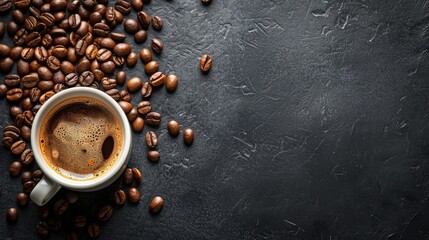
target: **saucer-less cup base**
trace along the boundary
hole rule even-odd
[[[29,196],[37,205],[41,206],[47,203],[59,190],[62,187],[76,191],[86,192],[99,190],[113,183],[123,172],[130,158],[132,142],[132,135],[130,126],[127,118],[125,114],[118,104],[108,95],[100,90],[83,87],[77,87],[61,91],[48,100],[40,109],[36,115],[32,125],[31,138],[31,144],[36,161],[41,169],[44,173],[44,177],[35,187]],[[41,153],[38,139],[42,122],[49,111],[57,104],[74,97],[90,97],[102,102],[111,109],[119,121],[122,128],[123,142],[123,147],[118,159],[112,167],[105,173],[99,177],[92,179],[83,181],[73,180],[61,175],[48,166]]]

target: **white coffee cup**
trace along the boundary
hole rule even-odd
[[[99,90],[86,87],[76,87],[69,89],[63,90],[52,97],[43,105],[37,113],[32,124],[31,139],[31,144],[35,159],[41,169],[44,173],[44,176],[31,192],[30,197],[37,205],[41,206],[45,204],[63,187],[71,190],[84,192],[95,191],[106,187],[115,181],[122,173],[125,169],[131,155],[132,135],[129,122],[125,114],[119,105],[109,95]],[[109,170],[99,177],[87,180],[74,180],[61,175],[50,167],[42,155],[39,142],[40,129],[43,121],[47,114],[59,103],[74,97],[89,97],[104,103],[114,114],[119,121],[122,129],[123,142],[121,151],[118,159]]]

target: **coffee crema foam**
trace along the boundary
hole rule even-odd
[[[49,166],[62,175],[73,180],[88,180],[96,178],[108,171],[118,159],[122,148],[123,140],[122,131],[119,121],[112,111],[107,108],[104,104],[95,99],[87,97],[78,97],[69,99],[58,104],[48,113],[42,123],[41,130],[39,136],[39,141],[42,154]]]

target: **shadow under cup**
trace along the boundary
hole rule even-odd
[[[61,187],[64,187],[76,191],[80,191],[84,192],[95,191],[108,186],[116,180],[121,175],[127,164],[131,153],[132,139],[132,135],[130,125],[125,114],[117,102],[113,100],[110,96],[100,90],[83,87],[77,87],[65,90],[56,94],[43,105],[37,113],[33,122],[31,137],[31,143],[35,158],[40,168],[44,173],[44,177],[36,186],[30,194],[31,199],[37,204],[41,206],[50,200]],[[112,164],[109,168],[105,168],[105,172],[99,176],[87,179],[73,179],[61,174],[52,168],[42,153],[40,143],[40,134],[46,117],[52,116],[57,110],[59,104],[75,98],[90,99],[95,99],[94,103],[99,102],[112,113],[119,123],[122,134],[122,146],[116,161],[112,162]]]

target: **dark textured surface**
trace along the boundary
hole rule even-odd
[[[175,73],[181,78],[177,92],[171,95],[160,89],[151,99],[154,109],[164,114],[162,125],[158,130],[162,158],[158,164],[147,162],[143,134],[135,134],[134,148],[130,165],[141,167],[143,175],[141,204],[116,208],[111,220],[102,226],[101,239],[366,239],[427,239],[429,235],[428,173],[429,167],[429,100],[428,63],[429,5],[427,0],[405,1],[347,1],[315,0],[301,1],[271,0],[261,1],[215,0],[206,8],[199,0],[165,1],[157,0],[144,8],[150,13],[165,17],[165,28],[159,33],[150,30],[149,36],[157,36],[165,42],[165,49],[159,58],[161,69],[167,73]],[[0,220],[0,238],[27,239],[35,238],[35,226],[38,221],[36,206],[32,203],[21,211],[19,222],[14,226]],[[2,190],[0,199],[1,213],[15,204],[15,196],[21,187],[20,181],[5,174],[0,177]],[[165,130],[168,119],[177,119],[183,128],[192,127],[197,137],[192,147],[185,147],[181,139],[171,138]],[[147,204],[153,195],[163,196],[167,205],[156,217],[148,213]],[[198,68],[198,57],[205,53],[212,54],[215,68],[207,75],[202,75]],[[6,172],[13,157],[6,151],[1,149],[1,171]],[[116,183],[108,189],[97,193],[82,195],[83,199],[102,198],[121,184]],[[128,71],[128,76],[144,76],[140,61],[136,69]],[[2,126],[9,122],[7,111],[1,110]],[[0,108],[6,109],[7,103],[2,99]],[[132,102],[140,102],[140,97],[135,95]]]

